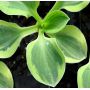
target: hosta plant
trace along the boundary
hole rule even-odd
[[[76,63],[80,62],[86,58],[87,54],[87,47],[85,38],[81,31],[76,26],[72,25],[67,25],[67,24],[70,19],[68,15],[61,10],[64,9],[65,9],[71,12],[77,12],[81,10],[86,7],[89,3],[88,1],[75,1],[77,2],[71,1],[57,1],[52,8],[44,18],[42,19],[39,15],[37,11],[37,9],[40,3],[39,1],[25,1],[27,2],[19,1],[12,2],[8,1],[1,1],[0,4],[0,10],[4,13],[8,15],[15,15],[24,16],[27,18],[31,17],[31,16],[35,18],[37,22],[36,23],[36,24],[31,26],[25,27],[21,27],[18,25],[14,23],[8,22],[1,20],[0,21],[0,58],[8,58],[12,56],[16,51],[22,39],[27,36],[35,33],[38,32],[38,36],[37,39],[29,43],[26,48],[26,55],[27,65],[31,73],[35,79],[41,83],[42,83],[49,86],[55,87],[59,82],[62,78],[64,74],[66,66],[66,63]],[[12,82],[11,78],[8,79],[10,80],[9,81],[12,87]],[[4,69],[3,72],[1,68],[0,69],[0,72],[1,70],[3,75],[4,73]],[[1,75],[0,73],[0,78],[5,78]],[[0,80],[0,84],[4,83],[4,82]],[[3,64],[2,62],[0,65],[0,67],[1,67]],[[9,76],[7,73],[8,77],[9,77],[11,77],[11,75]],[[6,86],[8,84],[4,84],[6,88]],[[6,76],[5,79],[6,80],[7,80]]]

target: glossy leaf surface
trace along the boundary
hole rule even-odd
[[[42,24],[43,28],[42,26],[43,30],[44,31],[47,33],[55,33],[63,29],[68,22],[69,20],[69,18],[64,12],[60,11],[56,10],[58,11],[53,11],[46,16],[43,22],[43,26]]]
[[[10,71],[6,65],[2,62],[0,60],[0,88],[12,88],[13,86],[13,80],[12,75]]]
[[[67,25],[65,28],[58,33],[53,35],[54,38],[55,36],[58,45],[59,47],[63,52],[66,58],[66,62],[69,63],[76,63],[81,61],[86,58],[87,54],[87,46],[85,38],[81,31],[76,27],[71,25]]]
[[[24,1],[25,2],[17,1],[0,1],[0,10],[6,14],[9,15],[19,15],[28,17],[33,16],[36,11],[39,4],[38,0],[37,2],[33,1],[26,2]]]
[[[44,37],[39,37],[38,39],[32,42],[28,45],[26,50],[27,64],[30,71],[36,80],[39,81],[39,82],[49,86],[55,87],[61,79],[65,71],[65,63],[63,55],[59,49],[58,48],[55,42],[55,39],[48,39]]]
[[[87,64],[79,68],[77,78],[78,87],[81,88],[90,88],[90,63]]]

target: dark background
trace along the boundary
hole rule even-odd
[[[46,86],[38,82],[33,78],[28,69],[26,63],[26,49],[25,49],[28,43],[37,38],[37,33],[32,35],[31,35],[23,39],[20,45],[20,46],[16,52],[11,58],[7,59],[0,59],[2,60],[7,64],[11,71],[13,75],[14,81],[14,87],[17,88],[44,88],[49,86]],[[72,24],[80,28],[83,34],[84,34],[87,41],[88,48],[88,52],[87,59],[77,64],[67,64],[66,67],[66,71],[62,79],[58,85],[57,84],[56,88],[77,88],[77,72],[79,68],[80,67],[88,62],[89,58],[90,45],[89,41],[90,43],[90,6],[89,4],[86,8],[81,11],[76,13],[72,13],[65,10],[63,10],[64,12],[68,14],[68,15],[71,19],[69,23],[67,24]],[[10,22],[14,22],[21,26],[27,26],[32,25],[36,23],[35,19],[32,17],[31,17],[28,19],[24,18],[26,17],[20,16],[10,16],[6,15],[0,11],[0,19],[3,20]],[[38,12],[41,17],[44,18],[44,17],[48,12],[54,4],[56,2],[52,1],[42,1],[41,3],[40,1],[40,6],[38,8]]]

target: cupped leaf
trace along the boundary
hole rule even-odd
[[[69,18],[64,12],[57,10],[55,11],[53,11],[47,15],[44,19],[42,26],[44,26],[42,28],[44,29],[42,30],[48,33],[55,33],[63,29],[69,20]]]
[[[0,60],[0,88],[13,88],[13,84],[14,86],[13,81],[12,74],[11,73],[7,66],[2,62]]]
[[[79,89],[80,88],[90,88],[90,61],[89,63],[79,68],[77,76],[77,81]]]
[[[80,11],[86,7],[89,3],[89,1],[57,1],[54,6],[52,10],[63,9],[65,9],[71,12],[76,12]]]
[[[55,39],[48,39],[42,36],[43,37],[40,37],[36,40],[32,42],[28,45],[26,50],[27,64],[30,71],[34,78],[41,83],[46,84],[44,85],[52,86],[52,87],[56,86],[61,79],[65,71],[65,63],[64,58],[62,53],[58,48],[55,42]]]
[[[36,11],[38,7],[39,3],[37,0],[37,2],[33,1],[27,2],[29,1],[20,2],[22,1],[0,1],[0,10],[6,14],[9,15],[21,15],[27,17],[33,16]]]
[[[8,58],[12,56],[15,52],[20,44],[20,42],[22,39],[24,37],[30,34],[31,33],[36,32],[34,31],[33,30],[33,29],[37,30],[35,28],[31,27],[32,28],[27,28],[29,27],[25,28],[26,27],[23,28],[19,27],[17,24],[13,23],[11,23],[0,20],[0,58]],[[30,30],[28,29],[32,29]]]
[[[55,37],[58,45],[59,47],[63,52],[65,56],[67,64],[68,63],[77,63],[81,61],[86,58],[87,54],[87,46],[85,38],[81,31],[76,27],[72,25],[67,25],[65,28],[58,33],[54,34],[53,37]]]

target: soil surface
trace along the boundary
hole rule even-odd
[[[13,75],[14,81],[14,85],[15,83],[14,87],[17,88],[45,88],[49,86],[46,86],[36,81],[30,73],[26,64],[26,49],[25,49],[28,43],[36,39],[37,37],[37,33],[29,36],[28,36],[22,40],[22,41],[16,52],[11,58],[7,59],[0,59],[3,61],[7,64],[11,71]],[[77,64],[67,64],[66,67],[66,71],[62,79],[58,85],[57,84],[56,88],[77,88],[77,72],[79,68],[80,67],[88,62],[89,58],[88,55],[89,57],[90,45],[90,14],[89,9],[90,11],[90,5],[88,6],[83,10],[77,13],[72,13],[65,10],[63,10],[64,12],[68,14],[68,15],[71,19],[69,23],[67,24],[72,24],[80,28],[82,32],[85,36],[87,41],[88,49],[88,53],[87,58],[83,61]],[[35,19],[32,17],[31,17],[27,19],[25,17],[21,16],[9,16],[5,14],[0,11],[0,20],[4,20],[10,22],[14,22],[23,27],[23,26],[27,26],[32,25],[36,23]],[[44,17],[48,12],[54,4],[56,2],[50,1],[42,1],[44,2],[40,2],[40,6],[38,8],[38,12],[41,17],[44,18]]]

